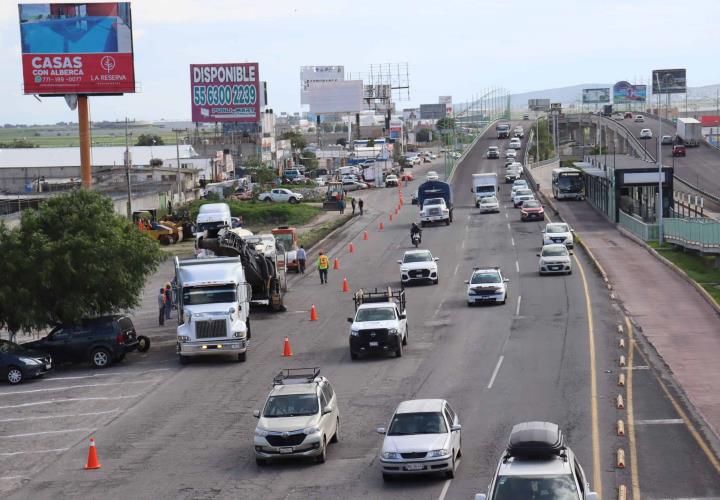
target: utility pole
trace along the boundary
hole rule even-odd
[[[131,179],[130,171],[131,167],[132,161],[129,149],[129,144],[128,121],[126,116],[125,123],[125,145],[126,147],[124,156],[125,168],[126,172],[127,192],[127,215],[128,219],[132,220],[132,202]]]
[[[176,176],[177,188],[177,192],[178,198],[177,202],[178,204],[182,203],[181,194],[183,192],[182,188],[180,164],[179,141],[179,132],[187,132],[187,129],[172,129],[176,136],[176,150],[177,172]]]
[[[663,229],[663,183],[662,160],[662,152],[661,141],[659,141],[657,151],[658,181],[658,203],[659,207],[656,209],[657,213],[658,229],[658,243],[662,246],[664,238]],[[662,92],[661,85],[658,77],[658,73],[655,74],[658,90],[658,108],[660,105],[660,95]],[[658,120],[659,126],[659,136],[662,137],[662,119]]]

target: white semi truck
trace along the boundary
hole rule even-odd
[[[246,281],[243,267],[240,257],[220,257],[209,259],[193,259],[181,260],[176,256],[175,266],[178,294],[178,304],[177,353],[181,364],[187,364],[192,357],[221,355],[230,356],[240,362],[245,361],[250,335],[249,313],[252,288]]]
[[[492,196],[497,196],[498,192],[498,186],[497,173],[482,173],[472,174],[472,187],[471,191],[474,195],[475,199],[475,206],[479,207],[480,200],[485,197]]]
[[[688,147],[697,147],[703,139],[701,122],[694,118],[678,118],[676,125],[678,142]]]

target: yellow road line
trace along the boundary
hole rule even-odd
[[[630,467],[631,475],[632,497],[635,500],[641,500],[639,482],[637,452],[634,422],[633,397],[633,360],[635,347],[633,329],[628,317],[624,317],[628,340],[629,348],[626,387],[627,395],[627,409],[628,435],[630,450]]]

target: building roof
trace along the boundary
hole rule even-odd
[[[0,149],[0,168],[66,167],[80,167],[80,147],[61,147],[59,148],[14,148]],[[173,160],[177,158],[177,149],[175,145],[164,145],[162,146],[131,146],[129,149],[131,153],[133,165],[149,165],[151,158],[159,158],[165,160]],[[101,166],[124,165],[125,146],[114,146],[112,147],[92,147],[91,152],[92,166]],[[191,145],[179,145],[179,152],[180,158],[191,158],[199,156]]]

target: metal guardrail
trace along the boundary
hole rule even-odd
[[[658,238],[658,224],[648,224],[628,214],[621,210],[619,210],[619,224],[627,230],[644,241],[657,240]],[[666,222],[669,219],[665,219]]]
[[[707,253],[720,253],[720,222],[714,220],[703,218],[672,218],[664,220],[664,236],[667,241],[681,246],[698,250]]]
[[[464,161],[468,153],[474,148],[477,143],[492,125],[499,121],[505,118],[498,118],[487,123],[485,127],[481,129],[475,139],[466,147],[461,156],[453,165],[450,172],[447,177],[446,182],[451,183],[458,166],[462,161]]]

